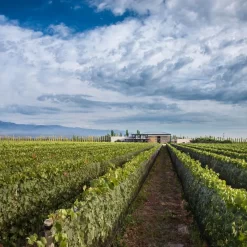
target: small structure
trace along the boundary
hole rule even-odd
[[[177,144],[182,143],[190,143],[192,139],[176,139],[176,143],[179,143]]]
[[[128,137],[122,136],[111,136],[111,142],[125,142]]]

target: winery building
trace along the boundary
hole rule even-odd
[[[144,133],[142,134],[132,134],[131,137],[126,138],[125,141],[130,142],[144,142],[155,143],[159,143],[164,144],[162,143],[167,143],[171,142],[171,134],[167,133]]]

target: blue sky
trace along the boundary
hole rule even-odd
[[[121,129],[169,132],[188,136],[205,135],[240,137],[247,137],[247,19],[247,2],[243,0],[166,0],[153,0],[151,4],[149,0],[55,0],[9,0],[0,2],[0,120],[18,123],[49,124],[105,129]]]
[[[110,11],[105,11],[96,13],[96,8],[92,6],[90,8],[89,2],[80,0],[72,0],[74,1],[66,0],[26,0],[22,1],[18,0],[9,0],[7,1],[2,1],[0,5],[0,14],[7,16],[10,19],[18,20],[20,26],[28,28],[32,28],[34,30],[40,30],[46,33],[47,29],[51,24],[56,25],[63,23],[68,27],[80,32],[86,30],[95,28],[97,26],[110,25],[118,22],[123,21],[126,16],[129,16],[129,14],[125,14],[120,16],[116,16]]]

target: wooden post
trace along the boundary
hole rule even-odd
[[[46,247],[53,247],[55,246],[53,242],[53,238],[51,228],[52,230],[53,224],[53,220],[51,219],[46,219],[44,222],[44,229],[45,237],[47,241]]]

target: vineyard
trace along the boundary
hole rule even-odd
[[[196,218],[202,230],[204,236],[208,241],[210,246],[247,246],[247,171],[247,144],[191,144],[169,145],[169,149],[174,164],[183,186],[185,195]]]
[[[133,195],[134,189],[138,188],[140,181],[143,177],[148,165],[142,163],[147,160],[157,151],[159,147],[147,144],[75,143],[69,142],[0,142],[0,243],[4,246],[25,246],[26,237],[37,232],[38,236],[42,231],[43,225],[43,221],[48,218],[49,214],[55,213],[57,218],[62,213],[72,212],[63,210],[55,212],[60,209],[77,207],[77,211],[83,210],[84,204],[88,203],[87,208],[90,214],[94,214],[90,203],[96,203],[103,199],[104,203],[113,203],[118,202],[113,200],[124,189],[128,190],[123,195],[122,201],[119,206],[116,203],[116,214],[121,214],[126,207]],[[101,228],[102,238],[106,236],[112,226],[116,222],[110,222],[112,216],[109,214],[109,222],[106,222],[105,230]],[[44,246],[46,239],[37,240],[31,237],[29,241],[32,245],[35,241],[38,246]],[[105,206],[105,210],[110,214],[114,212]],[[102,212],[102,208],[93,207],[93,209]],[[106,190],[110,190],[113,194],[109,194]],[[87,236],[87,242],[92,240]],[[122,210],[118,207],[123,205]],[[128,176],[131,172],[134,175]],[[101,219],[97,215],[97,220]],[[56,227],[59,221],[56,221]],[[90,227],[89,223],[86,227]]]
[[[123,223],[130,206],[138,194],[155,161],[164,166],[162,159],[171,159],[182,185],[184,194],[204,238],[210,246],[247,246],[247,144],[242,143],[226,144],[170,144],[166,147],[145,143],[68,142],[40,141],[1,141],[0,149],[0,246],[8,247],[45,246],[110,246],[118,230]],[[169,150],[170,157],[163,154]],[[164,206],[160,213],[166,213]]]

